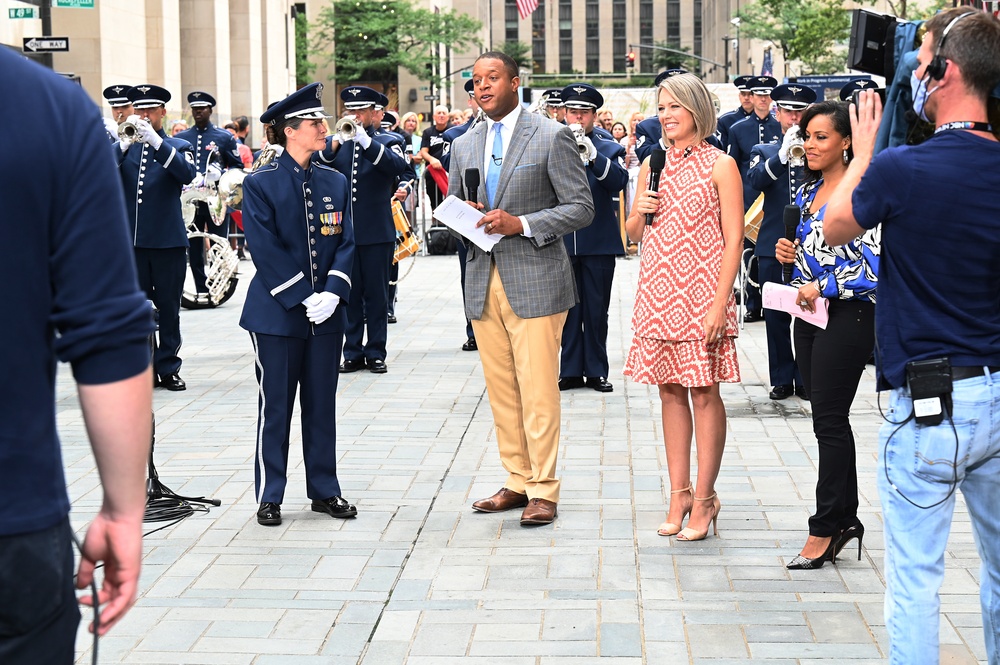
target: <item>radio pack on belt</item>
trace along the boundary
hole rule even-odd
[[[917,423],[923,425],[939,425],[942,421],[946,411],[950,417],[951,410],[952,376],[949,358],[939,358],[920,361],[911,361],[906,364],[907,383],[912,398],[914,415]]]

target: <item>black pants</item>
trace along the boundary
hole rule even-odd
[[[849,418],[851,406],[863,371],[874,346],[874,304],[870,302],[830,300],[828,327],[824,330],[796,319],[794,332],[797,361],[811,400],[814,432],[819,448],[819,466],[816,493],[816,512],[809,520],[809,534],[818,537],[830,537],[857,523],[858,496],[855,442]]]

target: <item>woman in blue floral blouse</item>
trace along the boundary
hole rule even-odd
[[[813,428],[818,443],[819,459],[815,514],[809,518],[809,538],[799,554],[786,566],[791,569],[812,569],[832,560],[849,541],[858,539],[859,560],[864,529],[857,516],[858,498],[855,443],[848,415],[863,371],[874,347],[874,316],[880,241],[880,226],[844,246],[829,246],[823,236],[823,219],[828,198],[840,182],[852,157],[848,103],[828,100],[807,108],[801,119],[809,180],[796,194],[796,204],[803,209],[794,244],[782,238],[776,247],[776,256],[781,263],[794,263],[791,285],[798,287],[798,304],[804,310],[813,311],[820,296],[829,300],[829,319],[826,330],[796,319],[794,332],[796,359],[812,404]]]

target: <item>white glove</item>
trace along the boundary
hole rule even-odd
[[[207,168],[205,175],[204,173],[205,183],[216,183],[220,178],[222,173],[219,167],[214,164],[210,164]]]
[[[138,133],[144,143],[148,144],[153,150],[158,150],[162,144],[162,139],[147,120],[139,117],[134,123]]]
[[[584,137],[581,143],[588,147],[588,161],[593,161],[596,157],[598,153],[597,149],[592,140],[588,137]]]
[[[359,126],[357,134],[355,140],[361,147],[361,148],[366,150],[372,143],[372,139],[364,128]]]
[[[313,296],[308,297],[304,302],[308,319],[314,324],[321,324],[331,317],[341,300],[338,295],[328,292],[323,292],[313,295],[317,298],[312,305],[306,304]]]
[[[790,146],[797,142],[799,130],[798,125],[793,125],[786,131],[780,148],[778,154],[779,159],[782,164],[788,164]]]
[[[118,133],[118,125],[114,121],[106,117],[102,118],[106,131],[112,136],[117,137]]]
[[[198,173],[188,186],[191,188],[202,188],[205,184],[205,178],[204,174]]]
[[[132,140],[124,139],[119,139],[118,146],[123,154],[126,152],[132,144],[133,142]]]

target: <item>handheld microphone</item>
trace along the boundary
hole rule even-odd
[[[478,188],[480,184],[480,170],[477,168],[467,168],[464,173],[464,181],[468,200],[474,203],[478,203]]]
[[[783,220],[785,232],[785,239],[794,243],[797,227],[801,217],[801,210],[800,206],[791,204],[785,206],[783,213]],[[782,264],[782,277],[783,283],[788,284],[791,280],[794,263]]]
[[[661,173],[665,165],[666,151],[660,148],[658,148],[652,151],[649,164],[650,168],[650,189],[657,192]],[[646,213],[645,218],[645,226],[652,226],[654,213]]]

